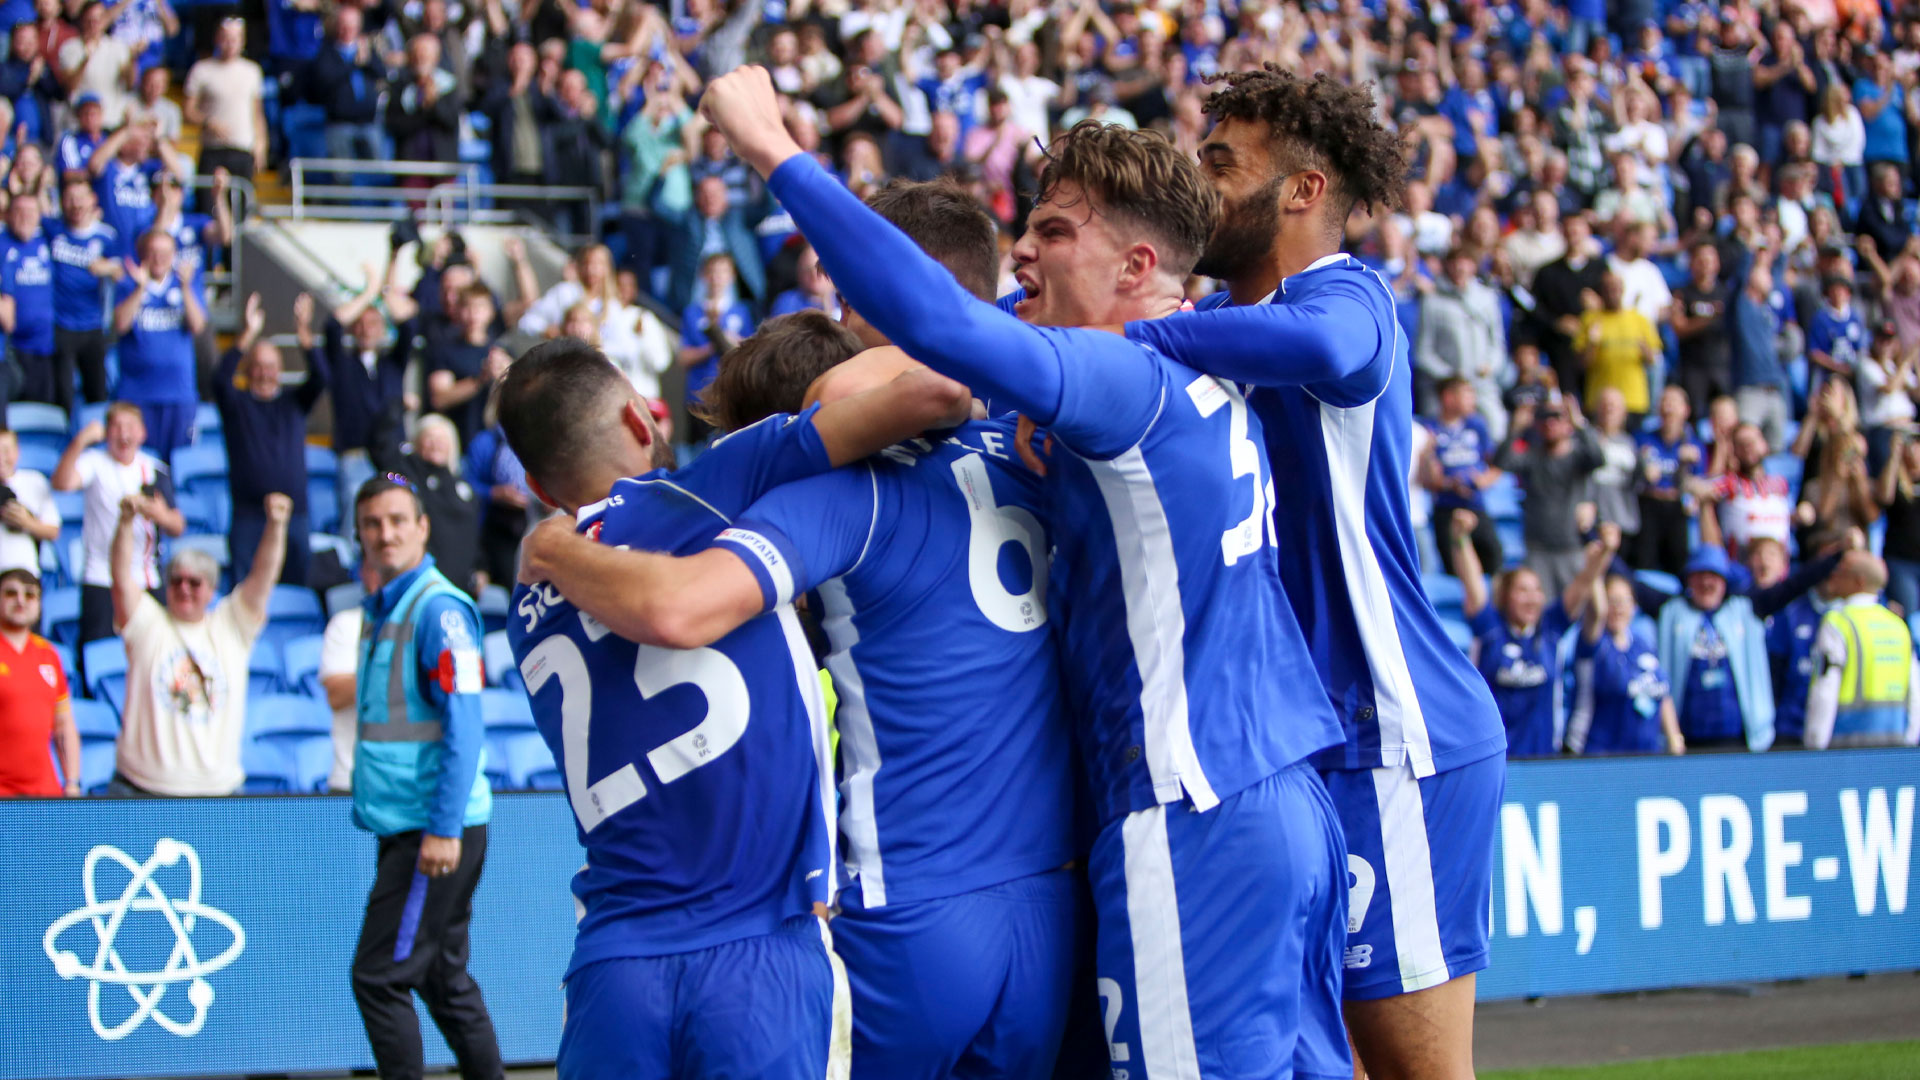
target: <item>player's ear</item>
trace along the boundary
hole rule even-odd
[[[526,481],[533,494],[545,504],[551,507],[557,507],[561,505],[541,484],[531,473],[526,473]]]
[[[1150,277],[1159,267],[1158,253],[1151,244],[1143,241],[1132,245],[1125,253],[1122,263],[1122,290],[1132,287]]]
[[[1311,208],[1321,201],[1329,186],[1329,179],[1326,174],[1317,170],[1303,170],[1293,174],[1281,188],[1282,212],[1300,212]]]
[[[628,401],[622,411],[621,420],[642,448],[651,448],[658,438],[657,433],[651,422],[651,415],[643,401],[636,396]]]

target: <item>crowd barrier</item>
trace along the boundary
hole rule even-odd
[[[347,972],[374,866],[374,840],[351,827],[344,798],[271,797],[198,801],[0,802],[5,904],[0,926],[0,1077],[37,1078],[337,1071],[372,1066]],[[1919,754],[1898,750],[1519,763],[1510,769],[1492,892],[1493,962],[1479,983],[1482,998],[1561,995],[1920,968],[1920,912],[1907,907]],[[560,984],[575,913],[566,884],[581,862],[565,798],[552,793],[497,796],[485,873],[476,896],[472,961],[509,1063],[551,1060],[562,1021]],[[447,1064],[452,1058],[422,1011],[429,1062]],[[1354,903],[1366,902],[1368,868],[1355,866]]]

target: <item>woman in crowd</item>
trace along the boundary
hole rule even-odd
[[[1887,598],[1890,605],[1899,608],[1902,614],[1911,615],[1920,611],[1920,498],[1916,498],[1915,487],[1920,478],[1920,441],[1916,441],[1911,424],[1895,429],[1889,458],[1879,477],[1877,496],[1887,520],[1883,551],[1888,570]]]
[[[384,452],[374,446],[376,469],[404,479],[418,495],[432,525],[426,549],[445,577],[476,595],[475,572],[478,565],[480,504],[478,494],[463,476],[458,432],[451,421],[436,412],[421,415],[411,444]]]
[[[635,333],[636,314],[620,301],[613,259],[607,246],[592,244],[577,252],[571,265],[571,272],[544,293],[540,293],[525,247],[517,238],[509,238],[504,249],[512,264],[521,303],[527,305],[517,324],[520,332],[541,337],[558,337],[567,311],[576,304],[585,302],[598,320],[600,346],[609,359],[624,369],[641,364],[642,345]]]
[[[1631,625],[1638,613],[1631,580],[1619,575],[1609,575],[1603,588],[1596,591],[1582,622],[1574,657],[1575,698],[1567,723],[1565,745],[1570,753],[1587,755],[1685,753],[1685,747],[1667,675],[1652,645],[1634,633]]]
[[[1612,546],[1589,545],[1585,565],[1561,596],[1549,602],[1538,575],[1522,566],[1496,576],[1490,607],[1485,577],[1471,538],[1476,519],[1472,511],[1456,512],[1452,526],[1455,567],[1463,588],[1463,611],[1474,634],[1473,660],[1492,690],[1506,728],[1509,757],[1549,757],[1558,752],[1562,670],[1560,648],[1565,633],[1587,607],[1594,587],[1618,545],[1618,529],[1607,525],[1602,531],[1612,538]]]

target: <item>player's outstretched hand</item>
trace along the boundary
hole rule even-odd
[[[576,519],[570,514],[558,513],[537,524],[522,541],[517,576],[519,583],[531,585],[546,581],[551,575],[548,568],[558,553],[567,543],[579,540]]]
[[[708,86],[701,100],[701,112],[727,139],[736,154],[764,177],[769,175],[780,163],[802,150],[788,133],[780,115],[779,99],[767,69],[756,64],[737,68]]]

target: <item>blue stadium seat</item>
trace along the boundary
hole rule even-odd
[[[61,531],[60,538],[63,543],[70,538],[78,538],[81,534],[84,516],[85,496],[82,491],[66,492],[55,490],[52,494],[52,499],[61,519]]]
[[[107,701],[117,715],[121,713],[125,695],[127,660],[124,643],[118,636],[88,642],[82,649],[82,665],[86,674],[86,684],[89,696]]]
[[[1474,641],[1472,632],[1465,622],[1451,618],[1442,618],[1442,624],[1450,640],[1466,654]]]
[[[357,556],[353,544],[340,535],[315,531],[309,533],[309,543],[312,556],[317,559],[323,551],[333,551],[341,567],[351,570],[357,562]],[[335,610],[329,607],[329,614],[337,614]]]
[[[529,700],[523,691],[500,688],[486,688],[481,693],[483,717],[487,730],[491,732],[536,730]]]
[[[218,409],[215,405],[209,402],[202,402],[197,405],[193,426],[195,443],[206,442],[209,435],[223,432],[223,421]]]
[[[520,790],[527,788],[530,777],[542,771],[557,771],[555,761],[545,742],[536,731],[490,733],[487,740],[488,759],[485,771],[497,789]]]
[[[281,105],[281,130],[286,141],[286,157],[324,158],[328,156],[324,132],[326,119],[324,110],[315,105],[286,101]]]
[[[52,541],[42,541],[37,546],[38,550],[39,568],[43,589],[73,586],[78,584],[67,577],[65,565],[65,559],[60,556],[58,544]]]
[[[306,465],[309,478],[336,478],[338,473],[338,457],[332,449],[308,443],[305,448]]]
[[[121,729],[120,720],[112,708],[104,702],[87,698],[74,697],[71,701],[75,725],[83,743],[102,740],[111,743],[117,739]]]
[[[292,764],[292,790],[299,793],[325,793],[328,789],[328,781],[332,766],[332,739],[330,734],[303,736],[282,741]]]
[[[292,638],[284,643],[285,683],[290,691],[325,701],[325,692],[319,681],[319,669],[324,640],[321,634],[310,634]]]
[[[307,484],[308,522],[311,531],[321,533],[338,533],[341,525],[341,509],[337,485],[333,476],[323,477],[310,477]]]
[[[505,688],[524,693],[524,680],[513,658],[507,633],[503,630],[486,634],[483,640],[483,656],[486,678],[489,686]]]
[[[525,732],[501,732],[488,734],[485,742],[486,754],[483,770],[492,789],[497,792],[511,790],[513,785],[508,766],[507,740],[513,735],[527,735]]]
[[[1422,575],[1423,589],[1437,612],[1443,616],[1463,619],[1462,607],[1464,599],[1464,589],[1460,582],[1450,574],[1442,572]]]
[[[273,693],[250,696],[247,702],[246,732],[250,741],[274,740],[304,735],[330,736],[332,728],[332,713],[325,703],[301,694]]]
[[[364,597],[364,591],[358,582],[350,582],[328,588],[325,595],[325,605],[329,615],[336,615],[347,609],[358,605]]]
[[[263,633],[256,642],[249,656],[249,674],[248,693],[250,699],[258,696],[279,694],[285,690],[283,657],[280,642],[271,640]]]
[[[490,633],[497,630],[504,630],[510,609],[510,593],[504,586],[493,584],[483,589],[478,599],[478,606],[483,626],[483,633]]]
[[[6,408],[7,427],[16,433],[24,456],[28,447],[51,447],[57,457],[69,443],[69,418],[64,410],[55,405],[37,402],[12,402]]]
[[[69,682],[69,691],[78,701],[83,692],[74,647],[56,642],[50,643],[61,664]]]
[[[1511,474],[1502,474],[1499,480],[1484,491],[1484,502],[1488,515],[1496,521],[1517,521],[1521,519],[1524,494]]]
[[[50,478],[57,468],[64,449],[41,442],[30,442],[22,441],[19,448],[20,452],[17,467],[38,472]]]
[[[242,789],[244,794],[283,794],[293,791],[297,782],[292,754],[287,746],[273,740],[248,741],[242,748],[242,763],[246,776]]]
[[[316,593],[307,587],[281,584],[275,586],[270,595],[268,607],[268,617],[270,621],[285,625],[301,625],[308,628],[303,632],[317,634],[323,632],[326,616],[320,599]]]
[[[1671,574],[1651,569],[1636,570],[1634,576],[1640,583],[1672,595],[1680,595],[1683,587],[1679,578]]]
[[[63,530],[62,540],[56,545],[56,553],[62,560],[63,574],[68,581],[76,585],[81,584],[85,565],[85,548],[83,539],[79,534],[68,538]]]
[[[177,489],[198,490],[196,486],[215,479],[224,488],[228,464],[224,449],[196,443],[176,449],[171,464],[171,472]]]
[[[1519,565],[1526,555],[1526,547],[1521,523],[1517,521],[1501,521],[1496,523],[1496,531],[1502,544],[1505,566],[1500,569],[1510,568]],[[1487,567],[1488,572],[1494,572],[1495,568]]]
[[[175,505],[184,518],[187,532],[192,533],[214,534],[224,531],[210,504],[210,500],[203,494],[190,491],[177,491],[175,495]]]
[[[100,422],[104,424],[105,416],[110,404],[106,401],[97,403],[77,403],[71,420],[71,434],[76,434],[89,423]]]
[[[117,768],[117,746],[113,741],[83,741],[81,749],[81,779],[83,788],[90,794],[100,794],[105,792]]]
[[[47,637],[55,643],[70,646],[77,644],[79,635],[80,603],[80,591],[76,586],[43,590],[42,615]]]
[[[202,551],[214,559],[224,572],[230,565],[227,536],[212,534],[190,534],[173,539],[171,543],[171,550],[176,553],[183,549],[194,549]]]

